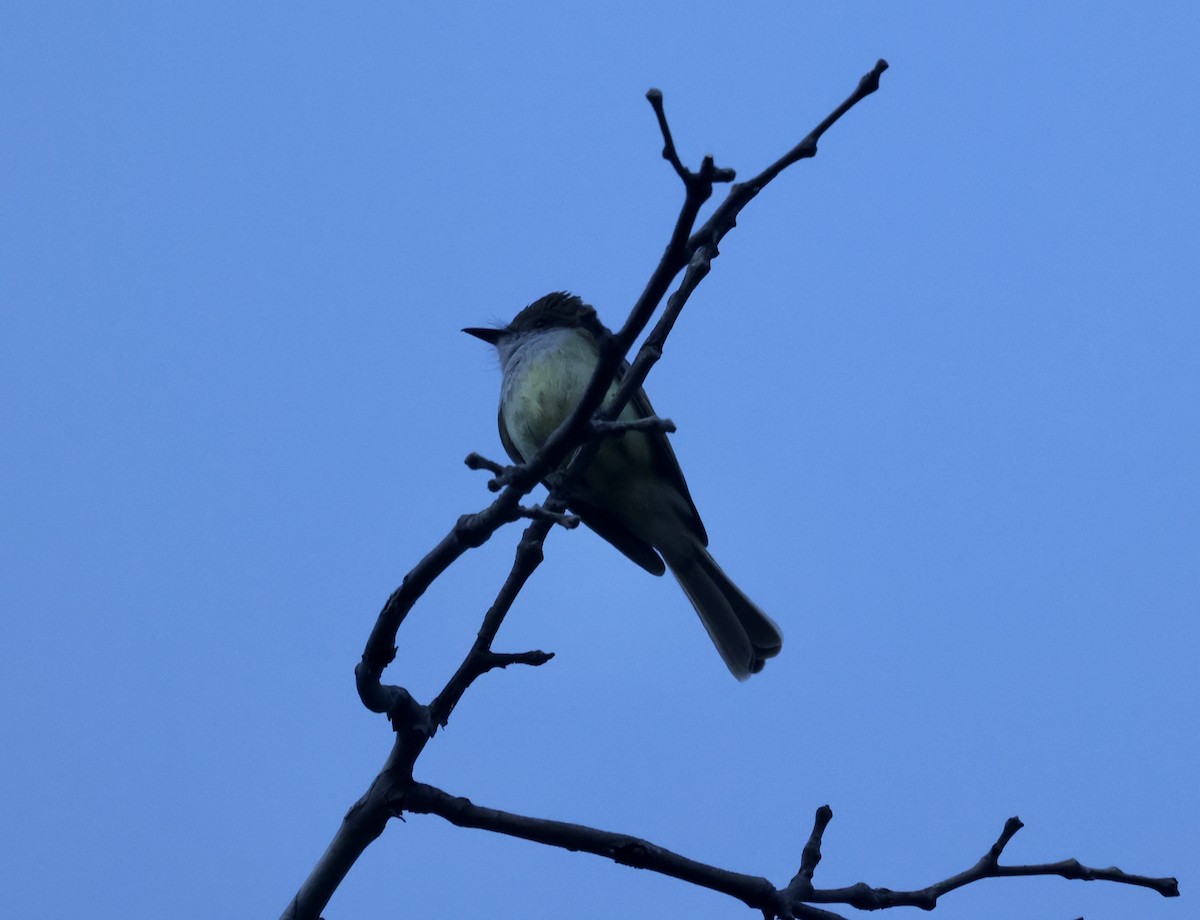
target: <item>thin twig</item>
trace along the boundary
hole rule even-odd
[[[655,416],[651,416],[630,420],[608,421],[594,420],[592,424],[593,432],[598,435],[622,435],[630,431],[672,433],[676,431],[676,426],[670,419],[666,419]]]
[[[802,851],[801,863],[798,873],[793,879],[789,887],[796,886],[802,886],[811,891],[811,883],[817,866],[822,858],[821,847],[824,832],[833,816],[832,809],[827,805],[823,805],[817,809],[814,819],[814,824],[809,838]]]
[[[805,896],[804,900],[820,903],[843,903],[862,910],[872,910],[911,906],[932,911],[941,895],[987,878],[1026,876],[1059,876],[1067,879],[1091,881],[1097,880],[1148,888],[1165,897],[1175,897],[1179,895],[1177,879],[1169,877],[1152,877],[1130,874],[1114,867],[1100,869],[1084,866],[1073,858],[1057,862],[1003,867],[998,861],[1007,845],[1023,825],[1019,818],[1011,817],[1006,823],[998,838],[989,849],[971,868],[921,889],[906,891],[872,887],[863,883],[836,889],[815,889]]]
[[[464,459],[464,463],[472,470],[484,470],[492,473],[493,477],[487,484],[488,491],[497,492],[509,483],[514,470],[513,466],[498,463],[473,451]]]
[[[654,110],[663,139],[664,143],[662,155],[672,166],[682,181],[686,184],[691,181],[692,175],[679,158],[664,111],[662,91],[655,87],[647,91],[646,96]]]
[[[522,517],[533,520],[547,520],[566,529],[576,529],[582,520],[576,515],[552,510],[542,505],[534,505],[532,506],[520,506],[519,510]]]
[[[501,653],[491,652],[482,660],[487,670],[504,669],[511,665],[542,666],[554,658],[554,653],[540,650],[532,650],[527,652],[515,653]]]
[[[471,452],[464,460],[465,465],[472,470],[486,470],[498,476],[505,474],[511,466],[498,463],[476,452]]]

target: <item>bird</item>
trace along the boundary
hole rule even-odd
[[[568,487],[567,506],[590,528],[646,571],[660,576],[669,569],[683,589],[730,672],[740,681],[762,670],[766,660],[777,655],[783,646],[781,628],[743,593],[723,571],[708,551],[708,537],[666,433],[656,428],[607,435],[586,470]],[[524,307],[509,324],[493,328],[464,328],[465,332],[495,347],[503,370],[498,413],[499,438],[514,463],[528,463],[580,401],[599,360],[599,340],[608,334],[593,308],[571,293],[553,292]],[[639,388],[622,410],[617,421],[631,421],[656,415],[643,389]],[[610,401],[629,366],[623,363],[605,398]]]

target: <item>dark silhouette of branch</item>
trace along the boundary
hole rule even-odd
[[[404,810],[416,813],[435,814],[456,825],[488,830],[570,850],[587,852],[606,857],[624,865],[651,870],[732,895],[752,906],[767,902],[776,891],[767,879],[733,872],[692,860],[640,838],[561,821],[529,817],[474,804],[469,799],[458,797],[426,784],[413,783],[404,798]]]
[[[820,858],[821,837],[833,813],[826,805],[817,810],[813,833],[805,848],[800,872],[781,893],[786,902],[828,903],[845,904],[864,911],[908,906],[932,911],[941,895],[987,878],[1023,876],[1058,876],[1068,879],[1091,881],[1100,880],[1149,888],[1166,897],[1175,897],[1179,894],[1177,881],[1174,877],[1156,878],[1131,874],[1114,867],[1100,869],[1084,866],[1073,858],[1052,863],[1011,866],[999,864],[999,858],[1012,838],[1024,825],[1017,816],[1009,818],[999,836],[989,849],[971,868],[921,889],[904,891],[869,886],[863,883],[837,889],[815,889],[811,883],[812,875]]]
[[[574,851],[588,852],[631,867],[651,870],[729,895],[772,917],[789,918],[830,916],[827,911],[814,911],[812,904],[844,904],[864,911],[909,906],[932,910],[942,894],[986,878],[1055,875],[1078,880],[1103,880],[1150,888],[1165,896],[1179,895],[1175,878],[1150,878],[1126,873],[1116,868],[1099,869],[1086,867],[1074,860],[1023,866],[1000,866],[998,860],[1006,844],[1023,825],[1016,817],[1009,819],[999,839],[972,868],[919,890],[897,891],[862,884],[837,889],[817,889],[810,884],[820,857],[821,838],[833,814],[828,805],[818,808],[811,837],[803,849],[800,872],[785,889],[776,889],[766,878],[739,873],[693,860],[641,838],[566,822],[529,817],[482,806],[426,784],[412,784],[404,798],[403,809],[416,813],[435,814],[458,826],[482,829]]]
[[[543,666],[554,654],[546,651],[496,652],[491,646],[515,598],[542,561],[542,544],[554,526],[574,527],[579,519],[568,513],[565,497],[574,478],[586,469],[604,437],[636,429],[674,430],[669,420],[654,418],[628,422],[614,421],[662,354],[665,342],[682,309],[719,254],[718,245],[745,206],[788,166],[815,155],[820,137],[847,112],[876,89],[887,64],[881,60],[860,81],[853,93],[793,148],[749,181],[731,184],[728,194],[699,229],[695,226],[701,208],[719,184],[734,183],[735,173],[706,156],[697,171],[688,170],[678,155],[658,89],[647,92],[663,138],[663,155],[684,184],[684,200],[663,254],[621,329],[600,339],[599,363],[580,403],[530,462],[506,466],[474,453],[465,459],[469,468],[492,473],[488,488],[498,495],[486,509],[460,517],[443,539],[407,574],[380,611],[355,672],[357,690],[365,707],[387,716],[396,734],[392,750],[367,791],[349,810],[335,836],[282,916],[287,920],[315,920],[362,852],[381,834],[388,820],[408,812],[436,814],[460,826],[480,828],[568,849],[594,853],[634,867],[655,871],[730,895],[761,911],[768,920],[845,920],[816,904],[844,904],[863,909],[915,906],[931,909],[942,894],[984,878],[1023,875],[1056,875],[1076,879],[1100,879],[1152,888],[1169,897],[1178,893],[1175,880],[1129,875],[1116,868],[1092,869],[1072,860],[1028,866],[1000,866],[999,855],[1022,824],[1013,817],[993,847],[970,869],[920,890],[903,892],[859,884],[839,889],[816,889],[811,882],[821,856],[822,836],[833,814],[827,805],[818,810],[812,833],[802,851],[799,872],[780,890],[766,879],[706,865],[636,837],[563,822],[527,817],[484,807],[413,780],[413,766],[428,743],[449,718],[474,680],[511,665]],[[423,592],[465,552],[486,542],[500,527],[524,518],[529,520],[516,549],[513,565],[484,618],[472,648],[438,695],[427,705],[418,702],[405,688],[382,684],[382,674],[395,657],[398,629]],[[679,283],[611,399],[600,408],[627,355],[678,277]],[[544,504],[526,507],[521,500],[541,480],[550,484],[550,496]]]
[[[671,433],[676,432],[676,426],[671,420],[652,416],[624,421],[594,421],[592,428],[595,435],[623,434],[630,431],[641,431],[646,432],[653,431]]]
[[[825,829],[833,816],[832,809],[827,805],[818,807],[814,820],[814,826],[809,839],[802,851],[801,864],[799,871],[792,881],[790,886],[805,885],[810,885],[816,868],[821,859],[821,845]]]
[[[575,529],[581,523],[581,519],[576,515],[555,511],[541,505],[519,507],[521,517],[533,520],[544,519],[568,529]]]

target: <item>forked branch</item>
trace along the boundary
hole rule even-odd
[[[632,423],[614,423],[622,407],[643,383],[691,293],[709,271],[722,237],[734,226],[742,209],[788,166],[815,155],[819,138],[849,110],[876,90],[887,63],[881,60],[861,79],[854,92],[798,144],[749,181],[734,184],[706,222],[696,230],[699,213],[717,184],[734,182],[734,172],[705,157],[696,171],[689,170],[678,156],[659,91],[647,93],[663,137],[663,154],[684,184],[684,200],[662,257],[621,329],[601,340],[599,364],[578,406],[529,463],[507,466],[472,453],[467,466],[494,474],[488,487],[499,494],[485,510],[461,517],[440,542],[407,574],[379,613],[355,673],[359,695],[366,708],[387,715],[396,734],[391,753],[367,792],[351,808],[334,838],[282,916],[291,920],[315,920],[360,854],[381,834],[388,820],[406,811],[436,814],[454,823],[604,856],[626,865],[652,870],[728,894],[761,911],[765,917],[786,920],[837,920],[841,916],[816,905],[843,904],[864,909],[912,906],[931,908],[943,894],[986,877],[1048,875],[1140,885],[1173,897],[1178,891],[1175,880],[1129,875],[1117,869],[1092,869],[1073,860],[1025,866],[1001,866],[998,857],[1021,825],[1014,817],[985,856],[964,872],[916,891],[895,891],[860,884],[838,889],[816,889],[811,882],[820,859],[823,833],[833,814],[826,806],[819,809],[796,876],[782,889],[766,880],[698,862],[639,838],[562,822],[527,817],[483,807],[413,780],[413,764],[473,683],[484,674],[513,665],[542,666],[554,656],[546,651],[496,652],[491,646],[518,593],[542,561],[542,544],[555,525],[574,526],[564,498],[572,480],[586,468],[603,437],[641,426],[669,430],[670,421],[655,418]],[[398,629],[423,592],[466,551],[487,541],[500,527],[524,518],[530,519],[517,548],[513,566],[485,616],[475,640],[459,668],[432,702],[424,706],[402,687],[382,684],[382,673],[395,657]],[[612,399],[599,409],[628,352],[682,272],[682,277]],[[552,493],[544,504],[527,508],[521,500],[540,481],[550,481]]]
[[[560,821],[535,818],[482,806],[423,783],[411,786],[404,800],[406,811],[437,815],[457,826],[482,829],[569,850],[592,853],[618,863],[663,874],[734,897],[768,917],[782,920],[840,916],[813,906],[819,904],[843,904],[863,911],[908,906],[931,910],[944,893],[987,878],[1018,876],[1057,876],[1079,880],[1101,880],[1150,888],[1169,898],[1179,894],[1175,878],[1153,878],[1126,873],[1116,868],[1099,869],[1083,866],[1074,859],[1031,865],[999,865],[999,858],[1008,842],[1022,825],[1018,818],[1010,818],[999,838],[974,867],[921,889],[905,891],[859,884],[843,888],[823,889],[812,887],[812,877],[820,860],[821,840],[833,814],[829,806],[821,806],[816,813],[813,832],[802,851],[800,871],[786,887],[778,889],[764,877],[745,874],[702,863],[638,837]]]

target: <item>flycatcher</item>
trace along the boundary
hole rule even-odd
[[[590,465],[568,494],[568,506],[592,529],[647,571],[661,576],[668,567],[686,593],[730,671],[741,681],[762,669],[765,660],[778,654],[783,643],[779,627],[738,589],[707,551],[708,538],[666,434],[660,431],[629,431],[606,437]],[[463,330],[497,348],[503,373],[498,418],[500,438],[509,456],[519,464],[531,459],[578,404],[599,360],[597,340],[607,332],[593,309],[575,296],[560,292],[547,295],[519,312],[509,325],[499,328],[470,328]],[[630,421],[655,415],[644,391],[639,388],[623,409],[618,420]],[[611,399],[618,386],[614,381],[605,399]],[[625,363],[618,374],[618,380],[628,371]]]

